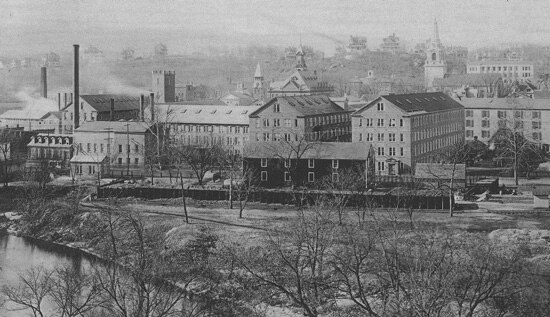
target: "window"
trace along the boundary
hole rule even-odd
[[[403,142],[404,142],[404,134],[401,133],[400,136],[400,141]]]
[[[532,117],[533,119],[537,119],[540,118],[540,111],[533,111],[532,113]]]
[[[308,167],[310,168],[314,168],[314,163],[315,163],[313,159],[308,159]]]
[[[378,155],[382,156],[385,155],[384,152],[384,147],[378,147]]]
[[[379,118],[377,121],[377,126],[379,127],[383,127],[384,125],[384,120],[383,118]]]
[[[400,156],[404,156],[404,149],[402,146],[400,149]]]
[[[269,120],[267,119],[263,119],[263,126],[265,127],[269,127]]]
[[[267,167],[267,158],[261,158],[261,167]]]
[[[268,133],[263,133],[263,141],[270,141],[270,134]]]
[[[384,103],[380,102],[378,103],[377,104],[377,110],[380,111],[384,111]]]
[[[533,121],[532,124],[532,129],[540,129],[541,127],[541,122],[537,121]]]
[[[390,147],[389,150],[389,155],[391,156],[395,156],[396,154],[396,148],[392,147]]]
[[[254,120],[256,121],[256,128],[259,128],[260,126],[260,119],[258,119]],[[220,130],[219,130],[220,133],[222,131]],[[221,127],[219,128],[221,129]]]
[[[373,141],[373,133],[367,133],[366,136],[366,141]]]
[[[291,161],[289,160],[284,160],[284,166],[285,168],[289,168],[291,165]]]
[[[337,173],[332,173],[332,181],[334,182],[338,182],[339,180],[339,174]]]
[[[96,153],[97,153],[97,145],[98,144],[94,143],[93,148],[93,152]]]
[[[363,141],[363,137],[362,133],[359,133],[359,141]]]
[[[91,144],[89,143],[87,143],[87,151],[88,153],[91,152]]]
[[[267,181],[267,171],[261,171],[261,181]]]
[[[486,130],[482,130],[481,133],[481,137],[484,138],[490,138],[490,132]]]
[[[514,113],[514,117],[517,118],[523,118],[523,111],[515,111]]]
[[[465,126],[468,127],[474,127],[474,120],[468,119],[467,119],[465,123]]]
[[[284,181],[289,182],[291,181],[291,177],[289,172],[284,172]]]
[[[380,171],[384,171],[385,169],[385,162],[377,162],[379,172]]]
[[[315,173],[313,172],[308,172],[308,182],[314,182],[315,180]]]
[[[378,141],[380,142],[384,141],[384,133],[378,133],[377,138]]]
[[[404,125],[404,120],[402,119],[400,119],[400,127],[403,127]]]
[[[465,112],[465,116],[468,117],[473,117],[473,110],[466,110]]]
[[[298,127],[298,119],[295,119],[294,122],[295,123],[295,127]]]
[[[483,110],[482,113],[482,117],[484,118],[488,118],[489,116],[489,111],[487,110]]]
[[[119,153],[122,153],[123,151],[123,145],[119,145]]]
[[[394,119],[390,119],[389,122],[389,126],[391,127],[395,127],[396,125],[396,120]]]
[[[508,116],[506,116],[506,111],[498,111],[497,113],[497,117],[500,119],[504,119]]]
[[[135,158],[134,160],[134,164],[137,164],[135,165],[139,164],[139,158]]]
[[[363,120],[361,119],[359,119],[358,126],[361,127],[362,127],[363,124]]]
[[[100,144],[100,153],[103,153],[104,151],[104,144]]]
[[[118,164],[121,165],[122,165],[122,158],[118,158]]]
[[[388,140],[391,142],[395,142],[396,140],[396,134],[394,133],[389,133],[388,136]]]
[[[332,168],[337,169],[339,168],[339,160],[335,159],[337,160],[332,160]]]
[[[275,127],[279,127],[280,125],[280,119],[274,119],[273,122],[273,126]]]
[[[136,144],[134,146],[134,151],[135,153],[139,153],[139,146],[140,145]]]
[[[367,118],[366,121],[366,126],[368,127],[372,127],[373,125],[373,119],[371,118]]]
[[[490,126],[490,121],[488,120],[482,120],[481,124],[482,123],[481,127],[482,125],[482,128],[489,128]]]
[[[277,103],[275,103],[274,106],[274,112],[279,113],[280,111],[280,105]]]

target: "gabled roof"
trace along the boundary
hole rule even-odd
[[[422,112],[426,113],[444,111],[465,108],[460,103],[451,97],[441,92],[433,92],[429,93],[398,94],[383,95],[368,104],[364,107],[356,111],[354,114],[357,114],[362,111],[375,104],[381,98],[386,100],[407,113]]]
[[[461,103],[466,109],[491,109],[520,110],[550,110],[550,101],[546,99],[518,98],[462,98]]]
[[[329,85],[328,82],[321,81],[316,73],[311,71],[303,70],[295,70],[289,74],[285,80],[273,82],[270,86],[270,90],[280,90],[287,86],[289,83],[294,82],[297,88],[302,91],[311,91],[328,90],[332,90],[332,86]]]
[[[489,86],[494,84],[502,78],[500,74],[496,73],[484,73],[480,74],[470,74],[452,75],[446,78],[434,78],[434,86],[447,87],[477,86]]]
[[[173,105],[163,104],[154,106],[158,108],[156,112],[157,117],[160,122],[168,121],[172,123],[215,125],[249,125],[249,115],[260,107],[256,106],[230,106],[224,105],[220,106],[188,105]],[[150,114],[148,108],[145,112],[146,116]]]
[[[115,103],[115,111],[139,110],[140,96],[134,96],[111,94],[99,94],[97,95],[81,95],[80,98],[86,102],[98,112],[105,112],[110,111],[110,98],[114,99]],[[145,98],[148,100],[148,97]]]
[[[310,96],[282,96],[273,98],[250,115],[250,117],[255,117],[265,109],[275,102],[286,105],[293,108],[303,116],[308,116],[335,113],[345,112],[342,108],[332,101],[331,101],[329,97],[325,95],[312,95]]]
[[[257,100],[256,99],[249,95],[239,92],[230,92],[221,98],[222,100],[226,99],[230,96],[233,96],[240,100],[239,101],[240,105],[249,105],[255,102]]]
[[[357,160],[366,161],[372,144],[364,142],[320,142],[310,144],[300,157],[302,159],[327,159],[350,160]],[[243,156],[247,158],[275,158],[280,157],[281,153],[291,153],[292,158],[296,158],[296,152],[290,149],[300,145],[284,142],[250,142],[244,145]],[[303,144],[300,146],[304,147],[307,145]]]
[[[102,132],[107,131],[123,133],[129,132],[130,133],[143,133],[147,131],[150,125],[146,122],[134,121],[88,121],[81,123],[79,127],[74,132]]]

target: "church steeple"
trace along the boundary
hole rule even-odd
[[[437,19],[434,18],[434,31],[432,39],[432,41],[440,42],[438,26]]]
[[[433,31],[432,38],[428,41],[426,51],[426,59],[424,67],[425,71],[425,87],[429,90],[433,89],[433,82],[435,78],[444,78],[446,71],[445,52],[439,36],[439,31],[438,24],[436,19],[434,19]]]
[[[259,78],[263,79],[263,76],[261,68],[260,63],[258,62],[254,76],[254,79]]]
[[[300,45],[296,53],[296,69],[299,70],[306,70],[307,68],[307,66],[305,60],[305,53],[303,49],[301,39],[300,41]]]

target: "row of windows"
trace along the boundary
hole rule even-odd
[[[171,129],[176,132],[214,132],[216,129],[218,133],[241,133],[245,134],[248,133],[248,126],[225,126],[217,125],[219,126],[207,125],[201,125],[179,124],[172,124]]]
[[[413,145],[412,150],[412,156],[424,154],[436,150],[455,144],[461,140],[458,134],[454,134],[456,135],[451,135],[444,138],[440,138],[423,142]]]
[[[283,122],[286,128],[292,127],[292,120],[290,119],[285,119],[282,123],[281,119],[272,119],[272,125],[275,127],[280,127]],[[270,119],[263,119],[261,120],[263,128],[264,127],[270,127]],[[256,119],[256,128],[260,128],[260,119]],[[298,119],[294,119],[294,127],[298,127]]]
[[[244,144],[248,141],[247,137],[240,138],[238,137],[233,137],[211,136],[200,136],[196,135],[192,136],[188,135],[180,138],[181,141],[185,144],[200,144],[208,146],[209,144],[216,145],[239,145]]]
[[[524,111],[520,110],[507,111],[503,110],[498,110],[496,114],[497,114],[497,118],[502,119],[507,118],[509,112],[512,113],[514,118],[524,118]],[[541,118],[541,112],[539,111],[531,111],[531,118],[533,119],[537,119]],[[492,113],[488,110],[482,110],[481,113],[481,117],[484,118],[490,118],[491,114]],[[474,117],[474,111],[471,109],[467,109],[469,110],[465,110],[465,116],[468,117]]]
[[[540,132],[533,132],[531,135],[533,140],[536,141],[540,141],[542,138],[542,133]],[[491,136],[490,131],[486,130],[482,130],[481,133],[481,138],[485,139],[489,139]],[[474,137],[474,131],[472,130],[466,130],[466,138],[471,139],[475,138]]]
[[[517,72],[518,70],[525,71],[529,71],[531,70],[531,66],[480,66],[480,71],[483,72],[487,71],[488,72],[494,72],[499,71],[497,72],[506,71],[515,71]],[[477,71],[479,67],[470,67],[470,71]]]
[[[462,124],[458,122],[454,122],[443,126],[438,126],[433,128],[425,129],[421,131],[416,131],[412,132],[412,142],[427,139],[445,134],[456,132],[463,129]]]
[[[331,165],[333,169],[338,169],[339,167],[339,160],[335,159],[331,160]],[[313,159],[308,159],[308,168],[315,168],[315,160]],[[268,165],[268,159],[266,158],[261,158],[261,167],[267,167]],[[289,160],[285,160],[284,163],[284,167],[286,168],[290,168],[291,166],[291,161]]]
[[[397,156],[397,152],[395,147],[389,147],[388,150],[388,156]],[[380,156],[385,156],[385,148],[383,147],[378,147],[377,150],[377,154]],[[402,147],[400,148],[399,149],[399,156],[404,156],[404,148]]]
[[[459,110],[455,111],[447,111],[440,113],[436,113],[418,116],[411,118],[411,126],[414,127],[429,125],[440,124],[440,122],[450,120],[455,120],[462,119],[460,115],[462,111]]]
[[[366,133],[365,136],[365,140],[363,140],[363,134],[359,132],[359,141],[365,141],[369,142],[374,141],[374,133]],[[391,142],[397,142],[396,133],[388,133],[388,141]],[[385,134],[383,133],[377,133],[377,142],[381,142],[385,141]],[[404,134],[400,133],[402,134],[399,134],[399,142],[404,142]]]
[[[308,182],[313,183],[311,182],[315,182],[315,172],[308,172]],[[268,181],[268,172],[266,171],[261,171],[261,181]],[[289,172],[284,172],[284,180],[287,182],[291,181],[291,177]],[[338,182],[339,178],[339,177],[338,173],[332,173],[332,181]]]
[[[531,124],[532,129],[541,129],[542,125],[543,124],[539,121],[532,121]],[[513,125],[515,129],[520,129],[524,127],[524,122],[522,121],[515,121],[514,120]],[[491,124],[489,120],[486,119],[481,121],[481,127],[484,128],[490,128]],[[464,125],[468,128],[474,127],[475,125],[474,120],[471,120],[467,119]],[[509,125],[508,122],[504,121],[498,121],[498,128],[505,128]]]
[[[333,124],[347,122],[351,119],[350,118],[349,114],[333,114],[331,115],[326,115],[307,118],[305,122],[307,127],[308,126],[315,126],[320,125]]]
[[[374,119],[372,118],[364,118],[365,122],[364,122],[366,127],[372,127],[373,125]],[[397,119],[388,119],[388,126],[391,127],[396,127],[397,125]],[[385,126],[385,119],[383,118],[377,118],[377,127],[381,127]],[[357,123],[358,128],[363,126],[363,118],[360,118]],[[404,121],[403,119],[399,119],[399,127],[403,127],[404,125]]]

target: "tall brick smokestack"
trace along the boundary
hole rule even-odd
[[[74,98],[72,98],[74,110],[74,129],[77,129],[79,126],[79,46],[78,44],[74,44],[74,77],[73,82]]]
[[[144,106],[145,101],[145,97],[142,93],[140,97],[139,115],[139,121],[144,121],[144,114],[145,104]]]
[[[43,98],[47,98],[47,68],[45,67],[41,67],[41,74],[40,85],[41,97]]]
[[[154,122],[155,118],[154,99],[154,93],[150,93],[150,106],[151,118],[151,122]]]
[[[58,104],[58,110],[61,110],[62,109],[61,104],[61,94],[59,91],[58,94],[57,98]]]
[[[114,121],[114,116],[115,102],[114,98],[111,98],[110,101],[110,112],[109,121]]]

